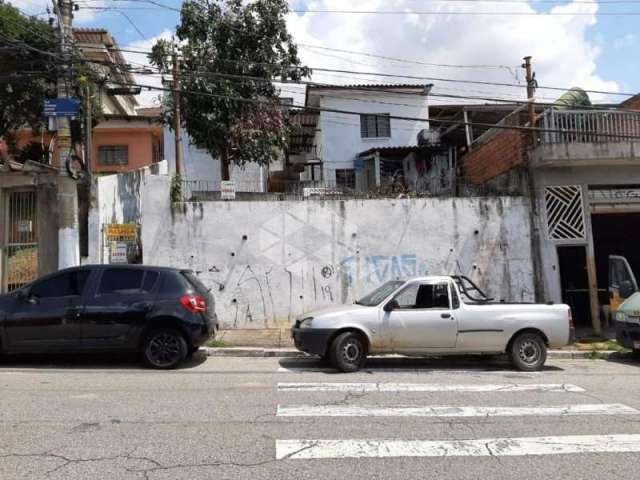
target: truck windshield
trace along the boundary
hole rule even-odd
[[[355,303],[359,305],[368,306],[376,306],[395,291],[401,286],[405,283],[405,281],[401,281],[389,281],[385,283],[367,295],[356,301]]]

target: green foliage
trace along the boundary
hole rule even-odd
[[[183,201],[183,180],[181,175],[173,175],[170,190],[170,197],[172,203],[177,203]]]
[[[288,136],[288,120],[285,112],[280,106],[279,91],[271,80],[286,79],[298,80],[309,75],[309,69],[301,66],[296,47],[287,30],[285,16],[288,11],[287,0],[259,0],[249,3],[238,0],[186,0],[182,5],[180,23],[175,44],[162,39],[152,48],[151,61],[165,72],[170,74],[173,51],[179,55],[181,68],[180,89],[185,92],[181,97],[182,125],[196,144],[221,160],[222,178],[228,180],[228,166],[230,162],[241,165],[251,161],[265,164],[276,159],[279,149],[286,147]],[[172,98],[165,98],[166,121],[172,122]],[[263,80],[249,79],[245,76],[258,77]]]
[[[9,132],[27,125],[38,131],[43,127],[44,118],[42,114],[44,98],[55,96],[56,67],[54,58],[47,53],[55,54],[58,44],[54,30],[48,23],[34,18],[24,17],[15,7],[0,2],[0,64],[2,68],[0,74],[0,138]]]

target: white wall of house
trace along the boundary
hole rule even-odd
[[[197,147],[191,140],[187,134],[183,131],[181,146],[183,154],[183,162],[185,171],[183,177],[187,180],[198,180],[209,186],[211,190],[219,190],[221,178],[220,169],[220,162],[217,158],[213,158],[206,150]],[[230,165],[230,179],[235,181],[237,191],[254,192],[265,192],[268,172],[265,167],[256,163],[251,163],[244,166]],[[166,125],[164,132],[164,153],[171,174],[175,173],[175,143],[173,130]]]
[[[319,154],[324,164],[325,180],[335,181],[335,169],[354,168],[354,161],[359,153],[375,147],[410,146],[417,145],[417,135],[420,130],[429,128],[428,122],[420,122],[390,119],[391,135],[387,138],[361,138],[360,119],[357,115],[342,114],[322,111],[320,115],[318,132],[316,142],[319,147]],[[319,103],[321,108],[377,114],[386,114],[416,118],[428,118],[428,96],[393,92],[360,92],[348,89],[342,90],[332,89],[309,93],[320,96]]]
[[[531,301],[533,292],[527,204],[522,198],[481,198],[351,200],[339,201],[215,201],[172,207],[169,198],[170,179],[160,176],[146,176],[142,193],[142,234],[144,263],[194,269],[207,286],[211,287],[216,300],[216,310],[224,328],[280,328],[289,326],[298,314],[323,306],[350,302],[387,280],[427,274],[461,273],[469,276],[497,299]]]

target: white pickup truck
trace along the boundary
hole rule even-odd
[[[561,347],[570,343],[573,332],[573,322],[570,307],[562,304],[534,304],[493,302],[466,276],[430,276],[407,280],[389,281],[351,305],[329,307],[304,314],[296,320],[292,333],[296,347],[301,351],[329,359],[336,368],[345,372],[355,371],[364,365],[367,355],[394,353],[413,355],[469,354],[490,354],[507,353],[514,367],[526,371],[540,370],[546,362],[546,347]]]

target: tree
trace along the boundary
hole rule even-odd
[[[55,59],[51,55],[56,54],[58,42],[54,30],[48,23],[32,17],[25,17],[15,8],[0,1],[0,64],[2,68],[0,75],[0,137],[5,137],[8,132],[21,128],[26,125],[38,130],[44,126],[43,107],[45,98],[55,97],[56,89],[56,70]]]
[[[165,73],[171,72],[172,53],[177,53],[182,70],[180,81],[182,122],[191,139],[200,147],[205,149],[213,156],[220,159],[222,180],[229,180],[229,163],[242,165],[250,161],[267,164],[277,157],[279,149],[285,148],[288,140],[287,114],[280,104],[279,89],[274,85],[273,80],[298,80],[309,75],[309,69],[302,66],[297,54],[297,48],[287,30],[285,16],[288,11],[287,0],[258,0],[246,4],[241,0],[187,0],[182,4],[180,24],[177,28],[175,43],[160,39],[153,48],[150,60]],[[168,95],[164,100],[167,121],[173,122],[172,100]]]

